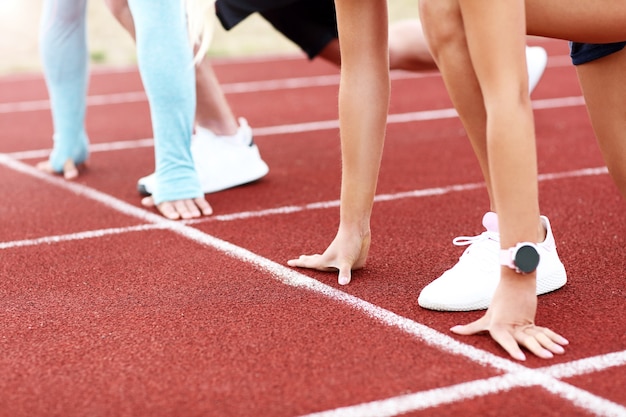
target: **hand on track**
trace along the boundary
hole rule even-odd
[[[78,169],[76,165],[72,159],[68,159],[65,163],[63,167],[63,175],[66,180],[69,180],[77,178],[79,174]],[[37,169],[52,174],[57,174],[52,167],[49,161],[43,161],[37,164]]]
[[[163,202],[158,205],[155,205],[152,195],[142,199],[141,204],[146,207],[156,207],[159,212],[165,217],[171,220],[184,220],[211,215],[213,212],[212,208],[203,196],[193,199],[189,199]]]
[[[518,360],[525,360],[526,358],[520,347],[524,347],[537,356],[546,359],[552,358],[554,354],[561,354],[565,352],[563,346],[569,343],[566,339],[548,328],[538,326],[534,324],[537,302],[535,291],[536,280],[518,275],[501,279],[491,304],[483,317],[466,325],[459,325],[452,328],[452,332],[462,335],[469,335],[481,332],[488,331],[493,339],[508,352],[511,357]]]
[[[368,233],[363,236],[344,232],[340,229],[335,238],[323,254],[303,255],[296,259],[288,260],[288,265],[295,267],[308,268],[323,271],[338,271],[338,284],[345,285],[351,281],[351,271],[362,268],[364,266],[368,253],[371,239],[371,235]]]

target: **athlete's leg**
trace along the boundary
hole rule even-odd
[[[134,40],[135,37],[135,30],[133,18],[128,4],[128,0],[105,0],[106,4],[113,15],[118,21],[129,33]]]
[[[577,67],[579,78],[587,104],[593,127],[606,163],[621,193],[626,197],[626,139],[622,139],[626,121],[623,115],[626,104],[623,85],[623,70],[626,59],[622,51]],[[626,2],[613,0],[600,0],[593,2],[582,0],[526,0],[527,28],[528,35],[547,36],[584,42],[618,42],[626,39],[626,27],[623,23],[626,12]],[[438,13],[437,24],[427,25],[426,34],[445,81],[452,85],[451,92],[462,91],[452,83],[463,83],[467,89],[477,89],[475,80],[460,77],[463,67],[471,62],[466,52],[465,38],[459,28],[458,9],[451,5],[446,12],[444,0],[420,0],[421,13]],[[464,123],[484,174],[488,173],[484,143],[484,118],[476,113]],[[476,99],[469,103],[461,101],[452,92],[451,96],[460,113],[469,114],[483,110]],[[488,191],[491,196],[491,188],[488,181]]]
[[[339,40],[336,38],[330,41],[318,54],[317,56],[327,61],[340,67],[341,65],[341,56],[339,44]]]
[[[626,48],[607,56],[581,65],[576,66],[579,79],[593,128],[606,164],[613,179],[625,199],[626,197],[626,84],[624,80],[624,68],[626,68]]]
[[[486,146],[486,115],[481,91],[478,82],[473,72],[468,74],[467,69],[472,65],[463,29],[463,23],[458,4],[456,0],[420,0],[420,16],[422,16],[423,28],[435,61],[440,71],[452,101],[459,114],[474,150],[487,185],[487,190],[492,202],[491,185]],[[491,210],[495,211],[495,206],[491,203]]]
[[[223,136],[235,135],[239,127],[231,108],[226,100],[221,86],[209,60],[206,56],[196,67],[196,88],[197,98],[196,123],[200,126],[211,131],[216,135]]]
[[[86,107],[86,98],[88,82],[88,59],[86,35],[86,0],[49,0],[44,2],[40,33],[41,57],[50,99],[54,129],[54,146],[49,160],[38,165],[39,169],[58,173],[63,172],[67,179],[78,176],[75,164],[83,163],[88,157],[88,141],[84,126]]]
[[[428,47],[423,31],[421,21],[417,19],[412,19],[395,22],[389,26],[389,38],[390,70],[398,69],[419,72],[424,71],[437,70],[437,67]]]
[[[619,42],[626,39],[626,25],[624,25],[624,19],[626,15],[626,2],[618,0],[525,0],[527,30],[527,34],[583,42],[591,42],[598,43]]]

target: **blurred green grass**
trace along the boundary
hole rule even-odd
[[[43,0],[0,0],[0,71],[0,75],[41,71],[41,66],[38,51],[38,32],[41,9]],[[257,16],[252,16],[231,31],[225,32],[218,23],[209,55],[216,57],[226,57],[260,55],[271,55],[301,52],[298,48],[278,33],[265,21]],[[133,41],[110,14],[102,0],[95,0],[88,3],[89,48],[92,68],[103,66],[127,66],[136,64],[135,48]],[[390,21],[418,17],[418,9],[417,0],[389,0]]]

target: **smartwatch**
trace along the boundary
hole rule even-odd
[[[501,249],[500,254],[500,264],[515,270],[517,273],[526,274],[535,271],[539,263],[540,256],[539,255],[536,244],[529,242],[522,242],[508,249]]]

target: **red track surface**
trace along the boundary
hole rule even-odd
[[[570,281],[562,290],[540,297],[538,321],[559,331],[572,341],[565,354],[548,362],[531,357],[524,363],[512,362],[488,336],[458,337],[447,330],[482,313],[439,313],[418,308],[416,299],[420,289],[453,264],[463,250],[450,244],[453,236],[481,233],[480,219],[488,204],[478,166],[437,73],[418,76],[395,74],[389,128],[378,193],[391,198],[377,202],[373,217],[373,244],[368,264],[346,288],[336,285],[336,275],[288,268],[285,261],[302,253],[321,252],[334,236],[338,219],[340,159],[336,122],[337,70],[323,63],[296,58],[221,62],[215,67],[236,113],[248,118],[270,173],[257,183],[207,196],[217,215],[194,223],[170,222],[140,207],[135,181],[154,169],[151,142],[138,140],[151,137],[148,108],[136,70],[93,73],[87,126],[93,146],[88,168],[75,183],[37,173],[32,165],[47,156],[51,142],[51,123],[45,87],[39,75],[0,78],[0,221],[0,351],[0,416],[294,416],[315,413],[331,416],[486,416],[539,416],[626,415],[626,337],[624,273],[626,262],[626,206],[603,167],[564,42],[541,41],[551,55],[549,67],[535,92],[542,211],[550,217]]]

